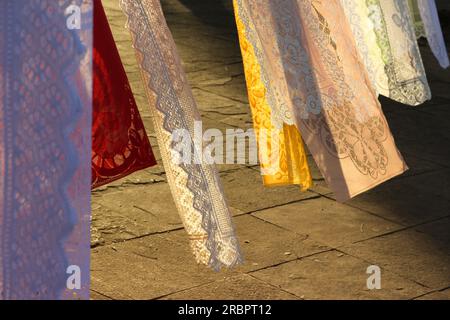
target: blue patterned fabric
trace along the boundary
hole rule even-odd
[[[89,244],[91,127],[92,85],[91,65],[92,41],[92,2],[79,0],[17,0],[13,1],[0,1],[0,299],[29,299],[88,298],[89,288]],[[67,274],[70,265],[81,270],[81,283],[76,281],[78,274]],[[71,290],[66,288],[69,277],[72,284]]]

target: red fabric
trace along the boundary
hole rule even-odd
[[[123,177],[135,171],[149,167],[156,164],[153,153],[124,69],[109,26],[107,18],[100,0],[94,0],[94,40],[93,63],[93,103],[92,150],[92,189]]]

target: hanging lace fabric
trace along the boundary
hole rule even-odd
[[[94,92],[93,97],[92,154],[92,187],[94,188],[121,178],[136,171],[155,165],[156,161],[152,152],[151,146],[142,121],[115,43],[101,0],[94,0],[94,21],[93,86]]]
[[[90,242],[89,235],[91,160],[92,56],[92,2],[79,0],[68,1],[58,0],[17,0],[13,1],[0,1],[0,263],[0,299],[87,299],[89,295],[89,270]],[[75,276],[70,282],[69,275]]]
[[[423,37],[426,38],[434,55],[442,68],[446,68],[450,66],[449,58],[440,23],[436,4],[434,0],[409,0],[409,4],[417,38]]]
[[[300,133],[295,125],[290,111],[287,106],[286,96],[280,95],[282,89],[272,87],[271,85],[285,85],[284,81],[270,82],[270,65],[264,68],[264,47],[260,40],[242,0],[234,0],[234,9],[244,67],[248,93],[254,128],[258,145],[259,159],[264,185],[269,186],[296,184],[300,186],[303,191],[312,186],[312,180],[302,139]]]
[[[241,261],[238,241],[236,239],[229,209],[225,201],[218,175],[214,166],[201,161],[202,151],[194,140],[194,128],[201,119],[181,65],[174,42],[163,15],[159,0],[121,0],[121,6],[128,19],[127,25],[131,33],[152,116],[164,166],[175,203],[189,237],[191,246],[197,261],[217,269],[223,266],[232,266]],[[192,148],[192,161],[175,161],[173,156],[177,151],[174,146],[173,133],[183,129],[188,132]]]
[[[417,39],[422,38],[420,37],[426,38],[426,34],[423,21],[422,20],[418,6],[418,2],[414,0],[408,0],[409,7],[413,23],[415,34]]]
[[[351,27],[359,53],[364,62],[370,79],[374,88],[378,94],[383,93],[388,95],[389,89],[389,81],[387,73],[385,71],[385,62],[379,44],[373,21],[370,19],[371,11],[365,0],[360,1],[348,0],[341,0],[341,2]],[[380,19],[379,23],[383,23]]]
[[[340,0],[347,16],[360,54],[365,64],[372,82],[378,94],[383,95],[402,103],[415,106],[431,98],[431,95],[418,45],[415,36],[415,30],[413,20],[410,14],[408,0],[366,0],[362,1]]]
[[[256,35],[261,46],[260,53],[255,55],[259,66],[268,75],[267,84],[273,95],[283,100],[267,99],[271,110],[280,109],[280,100],[286,104],[283,108],[289,111],[294,124],[299,128],[303,138],[327,183],[334,192],[337,200],[344,201],[381,183],[405,171],[407,167],[397,149],[366,69],[357,49],[349,24],[339,0],[322,1],[302,0],[281,0],[276,2],[251,0],[243,1],[235,1],[240,19],[247,21],[246,28],[253,28],[252,34]]]

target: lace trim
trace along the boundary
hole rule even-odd
[[[380,88],[388,88],[387,82],[388,82],[384,69],[384,64],[381,57],[381,52],[379,48],[376,44],[376,37],[373,31],[374,26],[373,25],[368,17],[369,15],[366,5],[362,2],[350,0],[341,0],[342,5],[350,25],[360,54],[363,61],[372,84],[378,95],[380,91]]]
[[[208,264],[215,269],[219,269],[221,265],[232,266],[241,262],[239,245],[234,233],[229,210],[225,202],[217,174],[213,166],[201,164],[184,164],[176,165],[171,160],[172,145],[171,136],[174,130],[184,128],[192,133],[194,121],[200,119],[193,97],[182,70],[180,61],[175,51],[175,47],[158,1],[143,0],[139,1],[121,0],[121,7],[128,18],[127,25],[132,35],[134,47],[136,51],[142,75],[146,85],[147,96],[151,105],[155,105],[156,109],[151,108],[154,115],[155,127],[164,163],[174,198],[188,234],[208,234],[207,240],[191,240],[191,246],[198,262]],[[198,158],[198,153],[194,151],[194,156]]]
[[[415,0],[418,6],[419,13],[419,17],[421,17],[422,21],[416,23],[421,23],[423,27],[422,35],[427,38],[429,44],[433,53],[437,59],[442,68],[446,68],[450,66],[450,64],[447,50],[443,36],[438,14],[436,5],[434,0],[423,1],[419,1]]]
[[[385,72],[388,78],[389,92],[379,92],[399,102],[410,105],[418,105],[431,98],[431,94],[427,80],[419,49],[417,44],[408,6],[405,0],[392,0],[392,3],[378,0],[366,0],[366,4],[369,8],[370,13],[369,17],[372,21],[377,39],[377,43],[382,53],[382,57],[385,67]],[[396,29],[403,34],[402,40],[407,42],[407,53],[401,56],[397,56],[390,41],[399,41],[391,38],[390,32],[388,26],[392,29]],[[415,70],[409,76],[405,76],[406,70]]]
[[[419,21],[415,21],[413,27],[414,25],[414,30],[416,38],[416,39],[425,38],[426,38],[426,34],[425,29],[423,22]]]
[[[239,12],[239,18],[244,30],[242,36],[245,36],[246,40],[252,48],[254,58],[261,67],[259,73],[259,78],[266,90],[266,98],[270,111],[271,121],[274,127],[279,130],[283,130],[283,124],[294,125],[295,123],[293,116],[289,107],[278,94],[277,90],[273,88],[273,83],[271,83],[271,78],[270,74],[266,73],[267,68],[265,66],[264,52],[259,43],[258,35],[254,28],[245,8],[242,0],[234,1],[236,10]]]

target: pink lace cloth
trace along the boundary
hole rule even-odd
[[[279,105],[285,104],[291,112],[294,120],[326,181],[339,201],[345,201],[405,171],[407,167],[396,147],[395,143],[362,60],[359,56],[353,35],[339,0],[316,1],[308,0],[283,0],[277,1],[237,0],[247,30],[253,30],[259,50],[258,58],[263,72],[267,74],[268,86],[274,97],[268,100]],[[271,106],[275,111],[278,106]]]

